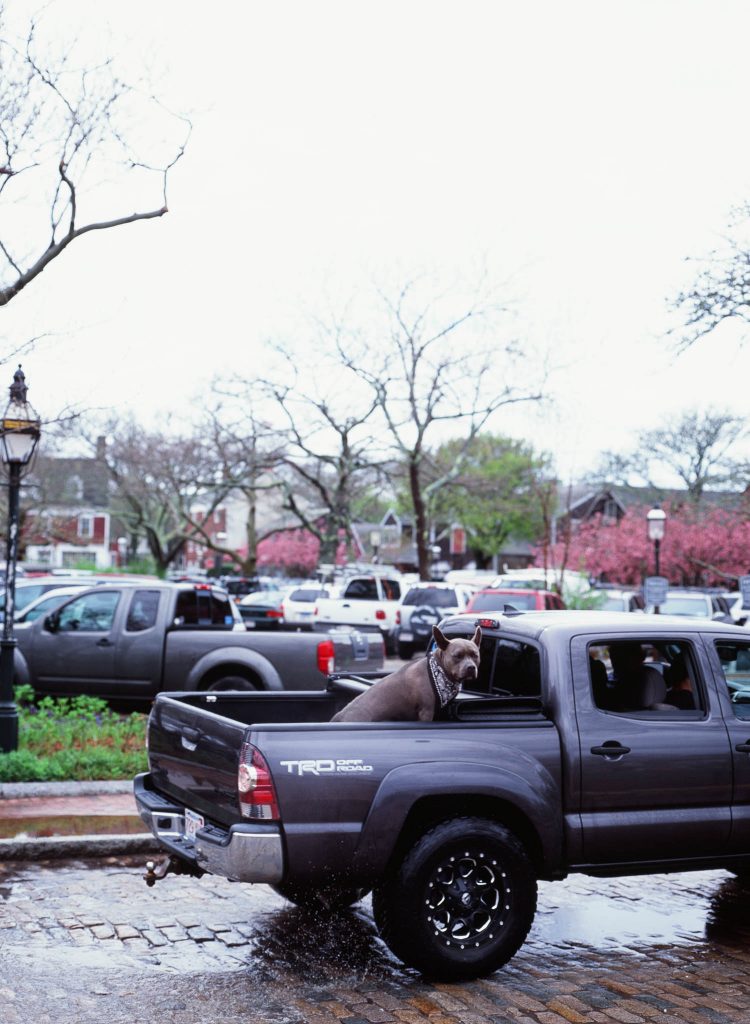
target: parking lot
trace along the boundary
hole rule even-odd
[[[105,861],[21,863],[0,868],[1,1019],[5,1022],[88,1022],[255,1021],[270,1024],[385,1024],[389,1022],[560,1024],[663,1021],[667,1024],[737,1024],[750,1020],[750,890],[724,871],[603,880],[574,876],[562,883],[541,883],[538,915],[526,945],[507,967],[486,979],[452,986],[425,979],[396,961],[377,937],[367,899],[351,911],[326,919],[308,915],[282,900],[265,886],[241,886],[208,876],[198,880],[171,876],[149,889],[142,880],[143,858],[111,858]]]

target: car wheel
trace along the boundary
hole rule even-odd
[[[313,887],[291,883],[283,883],[271,886],[276,893],[301,908],[323,913],[334,913],[342,910],[360,901],[366,895],[369,890],[352,886]]]
[[[424,974],[444,980],[469,979],[485,975],[504,965],[522,945],[532,924],[536,907],[537,883],[531,862],[518,838],[505,827],[483,818],[456,818],[437,825],[418,840],[394,872],[373,894],[373,913],[382,938],[396,956]]]
[[[236,690],[253,691],[261,688],[245,677],[237,675],[227,675],[217,678],[204,688],[210,691],[229,691]]]
[[[399,658],[406,661],[411,660],[415,649],[413,644],[399,641],[397,647],[397,653]]]

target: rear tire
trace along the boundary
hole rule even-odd
[[[392,875],[373,892],[373,914],[381,937],[398,958],[426,975],[449,981],[466,980],[489,974],[504,965],[517,952],[528,934],[536,911],[537,885],[532,863],[519,839],[504,826],[482,818],[466,817],[443,822],[419,838]]]
[[[398,657],[408,662],[413,656],[415,649],[413,644],[403,642],[399,641],[397,648]]]
[[[237,675],[228,675],[218,678],[204,688],[209,691],[229,691],[233,690],[248,691],[254,691],[261,688],[256,685],[245,677]]]
[[[360,901],[368,892],[367,888],[349,887],[315,887],[289,883],[282,883],[271,886],[276,893],[303,909],[313,911],[317,913],[335,913],[345,909]]]

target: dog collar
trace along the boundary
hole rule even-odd
[[[440,708],[444,707],[456,697],[461,687],[461,683],[452,681],[445,672],[442,666],[438,661],[435,652],[431,652],[428,657],[428,674]]]

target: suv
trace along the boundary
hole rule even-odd
[[[595,587],[592,592],[596,600],[595,609],[606,611],[643,612],[645,608],[645,603],[642,594],[636,590],[611,587]]]
[[[404,660],[410,660],[416,650],[426,651],[432,636],[432,627],[445,617],[463,611],[474,592],[474,588],[466,585],[454,585],[437,582],[421,582],[410,587],[402,599],[395,613],[395,623],[393,631],[398,656]]]
[[[673,615],[694,618],[704,618],[726,623],[733,624],[734,620],[726,597],[722,594],[700,591],[672,589],[668,591],[666,600],[659,607],[659,613],[666,615]],[[655,607],[649,606],[646,611],[653,612]]]
[[[562,599],[558,594],[545,590],[520,588],[502,588],[492,587],[477,591],[472,597],[465,610],[465,614],[492,612],[500,613],[507,609],[518,611],[551,610],[564,610],[566,606]]]

